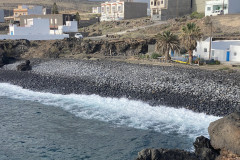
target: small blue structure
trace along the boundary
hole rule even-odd
[[[226,57],[226,61],[230,61],[230,51],[227,51]]]

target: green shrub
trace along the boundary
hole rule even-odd
[[[204,17],[204,13],[193,12],[190,16],[192,20],[193,19],[200,19]]]
[[[149,55],[147,54],[140,54],[139,57],[141,59],[149,59]]]
[[[161,56],[159,55],[161,54],[156,53],[152,53],[151,57],[152,59],[156,59]]]

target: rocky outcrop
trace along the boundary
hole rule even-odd
[[[0,41],[0,67],[1,67],[6,64],[7,64],[16,59],[17,59],[21,58],[21,54],[22,54],[28,51],[29,47],[31,46],[30,41],[26,40],[4,40]]]
[[[138,153],[138,158],[135,160],[198,160],[198,159],[194,154],[183,150],[173,149],[144,149]]]
[[[24,58],[22,59],[39,58],[55,58],[64,57],[67,53],[67,55],[82,54],[99,54],[105,56],[124,56],[144,54],[148,52],[148,44],[151,43],[152,45],[156,41],[152,39],[148,40],[137,39],[117,40],[85,40],[81,41],[71,38],[68,39],[61,40],[45,41],[38,41],[16,40],[4,40],[0,42],[0,66],[8,63],[6,60],[9,58],[19,59]],[[5,61],[1,59],[4,57]]]
[[[216,149],[218,149],[230,151],[234,153],[235,154],[240,155],[240,112],[236,112],[229,115],[216,121],[211,123],[208,129],[211,141],[211,145]]]
[[[17,70],[20,71],[28,71],[32,69],[31,64],[30,66],[30,61],[28,60],[26,60],[25,63],[21,63],[21,64],[17,66]]]
[[[201,137],[197,137],[195,142],[193,144],[195,149],[195,153],[198,158],[202,160],[212,160],[216,159],[216,157],[220,155],[219,150],[216,150],[211,146],[210,141],[209,139],[203,136],[199,136]]]
[[[176,149],[145,149],[141,151],[138,154],[138,158],[135,160],[214,160],[220,155],[219,150],[215,150],[212,146],[211,147],[210,140],[202,136],[198,137],[197,137],[195,142],[193,143],[195,150],[195,152],[194,153]]]
[[[194,159],[203,160],[240,160],[240,112],[236,112],[229,115],[216,121],[211,123],[209,127],[209,132],[211,141],[203,136],[197,137],[195,142],[193,144],[195,149],[195,153],[190,153],[185,151],[179,150],[156,149],[145,149],[139,152],[137,160],[189,160],[196,160]]]

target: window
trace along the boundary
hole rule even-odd
[[[49,20],[51,21],[51,24],[53,24],[53,19]]]
[[[154,1],[154,6],[156,6],[156,1]]]
[[[207,7],[207,11],[211,11],[211,7]]]
[[[161,0],[161,4],[163,4],[163,0]]]
[[[118,6],[118,12],[120,12],[121,14],[122,10],[122,6]]]
[[[160,3],[160,2],[158,1],[157,3],[159,7]]]
[[[151,1],[151,5],[153,5],[153,1]]]
[[[115,12],[115,6],[112,6],[112,12]]]
[[[204,52],[207,52],[207,48],[204,48]]]
[[[102,10],[102,12],[105,12],[105,7],[103,5]]]
[[[110,7],[108,5],[106,9],[108,14],[109,12],[110,14]]]
[[[234,56],[237,56],[237,54],[238,53],[234,52]]]

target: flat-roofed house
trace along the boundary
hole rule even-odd
[[[10,39],[14,40],[18,39],[37,40],[51,40],[68,38],[69,36],[68,34],[64,34],[61,32],[51,33],[49,26],[49,20],[47,19],[35,18],[31,18],[33,19],[27,19],[27,25],[26,25],[23,27],[18,26],[15,24],[10,24],[9,27],[9,34],[7,35],[0,35],[0,40],[5,39]],[[63,29],[64,25],[60,28]],[[67,28],[65,27],[66,30],[69,26],[67,26]]]
[[[203,41],[199,41],[197,44],[197,48],[194,50],[193,55],[201,58],[206,60],[211,59],[217,60],[223,62],[240,62],[240,40],[215,40],[211,42],[211,50],[209,53],[210,45],[210,38],[207,38],[207,39]]]
[[[205,10],[205,16],[214,16],[222,14],[236,14],[240,13],[240,0],[212,0],[210,1],[206,1]]]
[[[48,19],[49,21],[49,25],[50,29],[58,29],[58,25],[59,26],[67,25],[66,21],[74,21],[76,18],[76,16],[71,14],[48,14],[44,15],[28,15],[20,16],[20,26],[24,26],[29,24],[27,24],[27,19],[37,18]]]
[[[22,15],[42,15],[43,13],[43,7],[41,6],[24,5],[19,5],[18,8],[14,9],[13,12],[14,21],[20,21],[20,18],[18,18]]]
[[[111,1],[113,2],[106,2],[101,4],[101,21],[113,21],[118,20],[129,19],[145,17],[147,16],[147,3],[135,2],[116,1]]]

